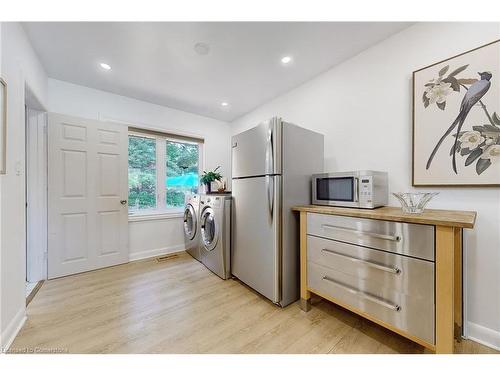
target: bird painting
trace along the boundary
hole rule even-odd
[[[457,117],[439,140],[431,153],[427,162],[426,169],[429,169],[436,153],[447,136],[458,126],[458,128],[455,137],[454,145],[452,149],[452,167],[454,172],[457,173],[456,160],[456,150],[460,132],[470,111],[481,99],[488,91],[491,85],[492,74],[489,72],[478,73],[481,79],[473,83],[467,90],[461,102],[459,113]]]
[[[474,49],[417,70],[413,71],[413,140],[412,181],[413,186],[500,186],[500,39]]]
[[[464,164],[467,167],[475,162],[477,175],[481,174],[492,165],[500,161],[500,118],[495,111],[492,116],[482,100],[489,91],[492,83],[493,74],[488,71],[478,72],[479,78],[458,78],[459,74],[466,71],[469,65],[467,64],[459,67],[447,75],[449,64],[439,70],[438,77],[433,79],[426,83],[422,98],[424,107],[427,108],[434,104],[441,110],[445,111],[447,97],[454,92],[459,92],[464,89],[465,93],[462,99],[457,116],[438,141],[429,156],[426,165],[426,170],[430,169],[434,159],[443,142],[451,135],[453,139],[453,145],[450,152],[452,171],[458,175],[457,162],[457,155],[467,156]],[[472,125],[472,131],[462,131],[468,116],[474,107],[480,107],[484,112],[489,123],[485,125]]]

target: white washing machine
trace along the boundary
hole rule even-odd
[[[227,279],[231,277],[230,267],[231,227],[231,209],[232,197],[228,195],[219,194],[221,195],[201,195],[200,200],[200,217],[199,221],[200,231],[200,250],[202,263],[210,270],[223,279]]]
[[[200,195],[196,194],[186,196],[186,201],[184,213],[184,220],[183,224],[184,232],[185,248],[188,253],[192,256],[199,261],[201,261],[200,250],[200,240],[199,219],[200,199]]]

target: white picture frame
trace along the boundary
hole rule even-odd
[[[6,150],[7,120],[7,83],[0,76],[0,174],[6,174],[6,158],[7,154]]]
[[[413,186],[480,187],[489,186],[496,187],[500,185],[500,39],[493,42],[423,68],[413,72]]]

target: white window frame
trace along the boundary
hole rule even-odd
[[[166,135],[152,134],[146,131],[142,132],[134,130],[129,130],[128,135],[156,140],[156,207],[151,209],[142,209],[134,211],[129,211],[129,221],[137,221],[153,219],[159,219],[182,216],[184,211],[184,207],[172,208],[166,207],[166,188],[165,183],[167,175],[166,156],[166,146],[168,141],[172,142],[193,144],[198,146],[198,176],[203,169],[203,161],[204,157],[203,142],[199,142],[187,140],[182,137],[177,138],[171,135]],[[200,189],[200,184],[197,188]]]

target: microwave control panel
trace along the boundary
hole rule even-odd
[[[373,183],[372,176],[360,176],[359,179],[359,203],[360,207],[371,207],[373,204],[372,190],[373,191],[372,185]]]

